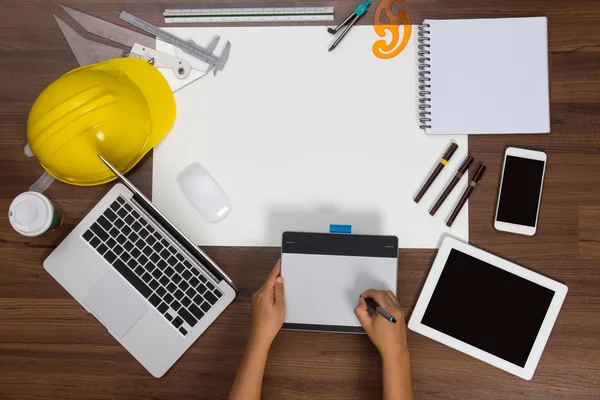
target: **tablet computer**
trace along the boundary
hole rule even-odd
[[[396,295],[398,238],[394,236],[383,236],[294,232],[284,232],[282,239],[281,274],[284,278],[286,313],[283,328],[287,329],[365,333],[354,313],[360,294],[368,289],[390,290]]]
[[[442,243],[410,319],[408,327],[414,331],[527,380],[532,378],[567,292],[568,286],[447,236]]]

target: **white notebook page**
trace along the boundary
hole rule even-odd
[[[429,134],[521,133],[548,133],[550,129],[548,68],[547,23],[546,17],[526,18],[459,20],[425,20],[425,24],[429,24],[431,87],[431,128],[425,130]]]

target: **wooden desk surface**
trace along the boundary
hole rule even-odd
[[[600,399],[600,2],[592,0],[406,0],[404,6],[417,24],[425,18],[461,18],[547,15],[549,30],[552,134],[547,135],[483,136],[470,138],[470,152],[488,165],[488,171],[469,207],[471,243],[566,283],[570,290],[533,380],[529,383],[414,333],[408,334],[416,399],[590,399]],[[46,193],[63,207],[66,221],[58,231],[30,240],[13,232],[6,217],[9,203],[43,172],[37,161],[24,157],[26,115],[35,98],[48,83],[77,65],[51,14],[67,16],[55,3],[30,0],[2,0],[0,30],[0,216],[0,398],[103,398],[223,399],[227,395],[243,351],[249,329],[250,296],[260,285],[279,255],[277,248],[210,248],[204,249],[231,275],[239,287],[239,297],[162,379],[154,379],[103,328],[43,270],[42,261],[110,187],[81,188],[55,183]],[[376,399],[381,397],[380,359],[367,337],[338,334],[280,332],[271,350],[264,382],[264,399]],[[545,150],[549,156],[538,234],[531,238],[495,232],[492,225],[503,150],[509,145]],[[398,291],[401,304],[411,312],[434,255],[434,250],[400,250]],[[140,1],[78,1],[67,5],[115,22],[119,20],[111,11],[124,9],[160,25],[162,11],[170,4]],[[146,193],[151,194],[151,154],[129,176]],[[188,1],[174,2],[171,7],[260,6],[260,1]],[[354,8],[358,0],[335,0],[337,23]],[[321,1],[287,2],[274,0],[269,5],[326,5]],[[375,6],[360,23],[372,23]]]

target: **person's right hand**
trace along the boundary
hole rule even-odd
[[[370,339],[376,347],[383,358],[408,356],[406,336],[406,326],[404,317],[404,313],[395,295],[390,291],[384,291],[369,289],[361,294],[359,302],[354,311],[362,326]],[[369,313],[367,304],[364,298],[371,298],[396,318],[397,322],[393,324],[377,313],[372,316]]]

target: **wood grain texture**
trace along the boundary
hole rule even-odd
[[[597,228],[600,226],[600,206],[580,206],[578,209],[579,233],[579,254],[581,258],[600,260],[600,229]]]
[[[471,243],[568,284],[570,291],[533,380],[526,382],[414,333],[408,334],[416,399],[563,399],[590,400],[600,398],[600,253],[598,249],[600,222],[600,3],[592,0],[405,0],[403,6],[417,24],[425,18],[466,18],[546,15],[549,23],[552,134],[472,137],[469,146],[474,157],[489,168],[469,207]],[[32,240],[14,233],[5,216],[0,225],[0,399],[87,399],[166,398],[225,399],[244,348],[250,321],[250,295],[259,287],[278,256],[277,248],[209,248],[205,251],[231,275],[240,289],[239,297],[162,379],[154,379],[42,269],[42,261],[110,187],[81,188],[55,183],[46,193],[64,209],[65,221],[59,230]],[[0,215],[6,216],[10,201],[43,173],[37,162],[24,156],[26,118],[34,99],[49,82],[77,65],[52,16],[53,12],[72,22],[55,3],[41,0],[0,0],[3,16],[0,31]],[[380,358],[365,336],[281,331],[272,348],[265,376],[263,399],[376,399],[381,397]],[[529,238],[495,232],[492,225],[503,151],[508,145],[545,150],[549,159],[537,236]],[[126,10],[156,24],[162,24],[161,12],[168,7],[203,7],[325,5],[322,1],[187,0],[170,2],[76,0],[67,5],[117,23],[113,10]],[[401,250],[399,266],[399,300],[410,314],[435,253],[427,250]],[[147,195],[151,193],[151,158],[149,154],[129,176]],[[356,7],[357,0],[334,0],[337,23]],[[375,6],[360,22],[371,24]]]

